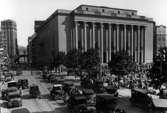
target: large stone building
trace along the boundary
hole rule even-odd
[[[2,44],[4,45],[3,46],[6,48],[7,54],[8,54],[10,63],[13,64],[15,59],[17,56],[18,52],[17,37],[17,29],[16,22],[12,20],[5,20],[1,22],[1,29],[3,36],[3,42],[6,42]]]
[[[156,26],[156,44],[155,42],[156,46],[155,44],[156,48],[156,53],[157,55],[158,51],[161,47],[165,47],[166,45],[166,26],[160,25],[158,26]]]
[[[112,60],[111,54],[120,51],[126,51],[132,56],[134,61],[141,64],[144,63],[148,63],[152,62],[153,58],[153,42],[155,30],[155,23],[152,18],[147,17],[138,15],[136,10],[122,9],[116,8],[112,8],[100,6],[81,5],[73,10],[63,10],[59,9],[54,12],[36,31],[36,36],[31,40],[32,48],[32,64],[47,65],[52,63],[55,55],[57,51],[62,51],[66,53],[70,50],[75,48],[77,49],[81,49],[82,51],[86,51],[91,48],[96,48],[99,50],[99,54],[101,59],[101,63],[105,63]]]

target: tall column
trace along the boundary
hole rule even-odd
[[[126,25],[124,25],[124,49],[126,52]]]
[[[69,31],[71,31],[71,36],[70,40],[71,44],[70,42],[71,47],[70,45],[72,51],[73,47],[73,28]]]
[[[76,20],[75,23],[75,48],[78,49],[78,24]]]
[[[120,45],[121,43],[120,48],[121,51],[124,50],[124,32],[122,28],[122,27],[121,25],[120,34],[121,34],[120,39]]]
[[[92,31],[93,43],[93,48],[95,48],[95,23],[92,23]]]
[[[116,53],[117,49],[117,39],[116,35],[117,37],[116,33],[117,35],[116,29],[116,25],[113,29],[113,48],[114,46],[113,50],[114,48],[114,53]]]
[[[101,55],[101,62],[103,65],[103,35],[104,27],[103,23],[100,24],[101,30],[101,38],[100,42],[101,40],[101,44],[100,48],[101,52],[100,51]]]
[[[145,32],[146,28],[144,26],[143,31],[143,63],[145,63],[145,34],[146,30]]]
[[[89,31],[90,35],[89,36],[89,40],[90,46],[88,47],[93,48],[93,42],[92,31],[91,26],[90,24]]]
[[[141,27],[141,33],[140,46],[140,62],[143,63],[143,27]]]
[[[137,47],[138,41],[138,31],[137,30],[139,29],[136,29],[135,34],[135,61],[138,62],[138,45]],[[137,27],[136,26],[136,28],[137,28]]]
[[[116,44],[117,48],[117,53],[119,50],[119,24],[117,24],[117,39],[116,37],[117,41],[117,46]]]
[[[131,45],[130,43],[131,47],[131,51],[130,55],[132,56],[132,61],[134,58],[134,29],[132,28],[134,28],[132,24],[131,27]]]
[[[109,59],[108,60],[109,50],[109,40],[108,42],[109,36],[108,38],[109,34],[108,27],[105,31],[106,35],[105,34],[106,38],[105,36],[106,42],[105,41],[106,45],[106,63],[107,63]]]
[[[84,24],[84,51],[87,51],[87,25],[85,21]]]
[[[81,41],[82,53],[84,50],[84,30],[83,25],[82,23],[81,32]]]
[[[109,49],[109,61],[111,61],[111,37],[112,39],[111,34],[111,28],[112,30],[111,26],[112,27],[110,23],[109,25],[109,47],[108,45]]]
[[[140,64],[140,37],[141,39],[140,34],[140,26],[138,26],[138,61]]]

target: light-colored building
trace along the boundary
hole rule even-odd
[[[3,39],[5,43],[4,44],[5,48],[6,46],[7,55],[8,53],[10,63],[13,64],[16,57],[17,57],[18,53],[17,37],[17,29],[16,22],[12,20],[5,20],[1,22],[1,30],[3,35]]]
[[[152,18],[149,18],[144,16],[138,15],[136,10],[123,9],[98,6],[85,5],[81,5],[73,10],[63,10],[59,9],[54,12],[36,31],[36,37],[32,41],[34,49],[32,53],[34,57],[34,64],[44,65],[48,65],[53,63],[54,57],[57,51],[62,51],[66,53],[72,49],[81,49],[82,51],[86,51],[91,48],[96,48],[99,50],[99,54],[101,59],[101,63],[106,63],[112,59],[110,54],[120,51],[126,51],[132,56],[134,61],[141,64],[144,63],[151,63],[153,60],[153,41],[154,37],[155,23]]]
[[[162,25],[158,25],[160,26],[156,26],[156,46],[155,44],[156,48],[156,53],[157,55],[158,51],[161,47],[165,47],[166,45],[166,40],[167,42],[166,37],[166,26]]]

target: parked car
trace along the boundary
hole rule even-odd
[[[69,110],[73,113],[91,113],[95,112],[95,107],[91,107],[87,105],[87,97],[83,96],[79,95],[81,96],[71,96],[68,101],[68,105],[67,103]]]
[[[133,88],[131,92],[131,96],[130,100],[133,105],[136,105],[142,107],[140,108],[149,109],[151,110],[153,108],[153,104],[152,99],[148,94],[148,91],[144,89],[134,88],[134,90]]]
[[[30,86],[30,88],[29,93],[32,98],[40,98],[40,91],[38,85],[34,85],[34,84]]]
[[[117,105],[117,97],[114,97],[113,95],[105,93],[100,93],[102,94],[97,94],[96,97],[96,110],[100,113],[101,112],[105,112],[103,113],[108,112],[113,112],[115,109]]]
[[[22,95],[21,90],[17,89],[19,88],[14,87],[10,87],[8,88],[4,90],[3,89],[1,93],[2,95],[2,99],[7,100],[8,97],[7,97],[9,93],[16,92],[21,95]]]
[[[110,85],[105,88],[105,89],[107,93],[112,94],[112,95],[117,97],[118,96],[118,92],[116,87]]]
[[[18,89],[18,82],[17,82],[13,80],[14,81],[9,81],[7,84],[8,89],[10,87],[17,87]]]
[[[22,106],[22,101],[20,93],[16,92],[10,92],[12,93],[8,93],[7,98],[7,107],[9,108],[14,107],[18,107]]]
[[[62,84],[56,84],[54,85],[53,86],[53,87],[51,91],[50,90],[50,95],[52,99],[56,100],[59,99],[64,99],[64,95],[63,86]]]
[[[23,89],[27,89],[29,87],[28,83],[28,79],[19,79],[18,82],[18,87]]]

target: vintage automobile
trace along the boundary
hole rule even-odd
[[[167,113],[167,100],[165,99],[152,99],[153,105],[152,111],[150,112],[155,113]]]
[[[72,81],[65,81],[61,84],[63,85],[63,89],[65,92],[65,94],[66,92],[69,96],[70,92],[71,89],[74,85]]]
[[[131,90],[131,96],[130,100],[133,105],[135,105],[139,106],[144,109],[149,110],[147,109],[152,110],[153,106],[152,98],[149,96],[148,91],[144,89],[135,88]]]
[[[103,85],[103,81],[99,80],[96,80],[94,83],[94,87],[93,87],[95,92],[98,93],[102,93],[106,92],[106,91]]]
[[[55,100],[62,99],[60,100],[64,99],[64,94],[63,85],[61,84],[56,84],[54,85],[53,86],[53,87],[51,91],[50,92],[50,97]]]
[[[102,112],[110,112],[114,111],[117,105],[117,97],[114,97],[113,95],[105,93],[100,93],[102,94],[97,94],[96,97],[96,109],[99,113]]]
[[[1,93],[2,95],[2,99],[7,100],[7,98],[8,94],[13,92],[17,92],[21,95],[22,95],[21,90],[17,90],[19,89],[15,87],[10,87],[8,88],[4,90],[3,89]]]
[[[167,99],[167,89],[161,89],[159,95],[161,99]]]
[[[27,89],[29,87],[28,83],[28,79],[19,79],[18,82],[18,87],[23,89]]]
[[[105,88],[107,93],[112,94],[112,95],[117,97],[118,96],[118,92],[116,87],[110,85]]]
[[[22,106],[22,102],[21,95],[17,92],[10,92],[12,93],[8,93],[7,98],[7,107],[9,108],[13,107],[17,107]]]
[[[40,98],[40,91],[38,85],[33,84],[33,85],[30,86],[30,88],[29,93],[32,98]]]
[[[96,111],[96,108],[91,106],[87,105],[87,97],[81,95],[79,96],[71,96],[68,101],[67,105],[69,109],[72,113],[92,113]]]
[[[8,89],[10,87],[17,87],[18,89],[18,82],[17,82],[13,80],[14,81],[9,81],[7,84]]]
[[[91,89],[83,89],[82,92],[83,95],[87,97],[87,104],[91,106],[94,106],[95,108],[96,102],[96,96],[95,92]]]

